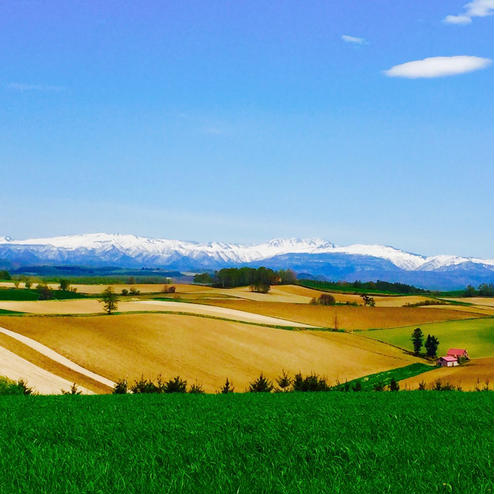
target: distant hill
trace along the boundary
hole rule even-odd
[[[455,289],[471,284],[490,283],[494,282],[494,261],[448,255],[426,256],[411,253],[388,246],[358,244],[347,246],[337,246],[331,242],[319,239],[276,239],[265,243],[250,245],[220,242],[203,243],[163,239],[156,239],[127,235],[99,233],[58,237],[22,240],[0,237],[0,267],[14,269],[24,266],[83,266],[91,268],[114,267],[133,269],[143,268],[193,272],[245,265],[256,266],[262,265],[276,269],[290,268],[309,277],[332,280],[353,281],[358,280],[365,281],[378,280],[406,283],[429,289]]]

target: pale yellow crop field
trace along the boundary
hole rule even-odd
[[[494,358],[479,358],[457,367],[442,367],[411,378],[406,379],[400,382],[400,386],[404,389],[417,389],[420,382],[424,382],[428,388],[438,380],[444,384],[449,383],[457,386],[461,386],[463,390],[474,390],[477,386],[483,388],[487,381],[490,389],[494,389]]]
[[[391,346],[351,334],[281,330],[233,322],[169,314],[130,314],[113,316],[85,317],[0,317],[0,325],[43,343],[77,364],[112,380],[123,378],[134,380],[140,376],[151,377],[161,374],[165,377],[180,375],[192,383],[199,382],[210,392],[217,390],[227,377],[232,380],[238,391],[243,391],[251,380],[262,372],[273,380],[284,369],[293,374],[299,371],[309,373],[313,371],[325,376],[332,382],[341,381],[409,364],[417,360]]]

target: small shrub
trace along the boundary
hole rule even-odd
[[[74,382],[69,390],[63,390],[62,388],[61,393],[64,395],[81,395],[82,393],[82,392],[77,386]]]
[[[38,284],[36,287],[37,292],[38,290],[39,296],[39,300],[49,300],[53,298],[53,291],[45,284]]]
[[[375,391],[379,392],[384,391],[385,386],[383,382],[377,382],[373,387],[374,391]]]
[[[121,290],[122,297],[123,296],[127,296],[129,294],[129,290],[125,288]]]
[[[360,392],[362,389],[362,385],[360,380],[356,382],[352,389],[355,392]]]
[[[227,378],[224,385],[223,385],[221,389],[220,387],[219,394],[227,394],[234,393],[234,388],[232,384],[229,380],[228,378]]]
[[[135,296],[136,295],[140,295],[140,291],[134,287],[131,287],[129,291],[129,295]]]
[[[292,383],[292,378],[287,374],[285,370],[283,370],[281,376],[276,379],[277,384],[280,392],[285,392],[289,391]]]
[[[424,382],[423,380],[419,382],[418,389],[419,390],[423,391],[426,390],[426,385],[425,380]]]
[[[185,393],[186,391],[187,385],[187,381],[180,378],[180,376],[176,376],[165,383],[163,389],[164,393]]]
[[[325,391],[329,391],[330,389],[325,379],[321,377],[314,373],[309,375],[304,378],[301,373],[297,373],[293,381],[293,390],[296,391],[306,392]]]
[[[330,294],[325,293],[320,295],[318,299],[318,303],[321,305],[330,306],[334,306],[336,303],[335,297]]]
[[[115,394],[127,394],[128,392],[128,383],[126,379],[122,379],[118,381],[117,381],[113,389],[112,393]]]
[[[274,388],[273,384],[268,379],[264,377],[262,373],[261,373],[259,377],[257,379],[250,383],[249,388],[249,392],[271,392]]]
[[[142,376],[139,380],[135,380],[134,384],[130,388],[132,393],[136,394],[140,394],[159,393],[160,391],[159,387],[150,380],[146,379]]]
[[[392,391],[399,391],[400,387],[399,383],[397,382],[395,378],[392,378],[389,385],[389,390]]]
[[[192,385],[191,385],[189,389],[188,393],[193,394],[203,394],[205,393],[201,385],[197,383],[196,383]]]
[[[16,382],[9,379],[5,377],[0,376],[0,395],[35,395],[34,389],[29,387],[25,381],[21,379]]]

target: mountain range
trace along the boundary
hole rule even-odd
[[[388,246],[359,244],[338,246],[329,241],[318,239],[275,239],[268,242],[253,245],[219,242],[204,243],[142,237],[131,235],[99,233],[23,240],[15,240],[9,237],[0,237],[0,266],[7,268],[44,265],[105,267],[110,266],[133,268],[162,268],[192,272],[240,266],[266,266],[275,269],[293,269],[299,276],[331,280],[362,281],[380,280],[413,284],[420,287],[434,289],[452,289],[464,287],[468,284],[492,283],[494,279],[494,258],[489,260],[448,255],[426,256],[411,253]]]

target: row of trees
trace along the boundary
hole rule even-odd
[[[415,355],[419,355],[423,346],[425,346],[426,352],[426,356],[432,358],[437,356],[437,351],[439,344],[439,340],[435,336],[428,334],[424,345],[424,335],[421,328],[416,328],[413,332],[411,338],[413,345]]]
[[[252,290],[267,293],[271,285],[278,284],[292,284],[296,282],[296,274],[291,270],[283,270],[275,271],[269,268],[261,267],[257,268],[244,267],[240,268],[225,268],[211,274],[207,273],[198,274],[194,276],[194,283],[210,284],[216,287],[225,288],[231,288],[241,286],[250,286]]]
[[[480,285],[476,290],[472,285],[468,285],[465,290],[463,294],[466,297],[472,297],[479,296],[490,297],[494,296],[494,284],[489,284],[485,283]]]
[[[333,386],[328,384],[325,378],[313,373],[305,376],[300,373],[295,374],[292,378],[285,370],[279,377],[272,381],[261,373],[257,378],[250,382],[246,391],[252,393],[269,393],[274,392],[278,393],[291,392],[323,392],[332,391],[355,392],[362,391],[362,383],[358,380],[354,383],[337,384]],[[134,394],[175,393],[190,393],[195,394],[204,393],[202,386],[196,383],[188,386],[187,381],[179,376],[164,381],[160,375],[155,381],[142,377],[130,385],[125,378],[117,382],[113,390],[113,394],[125,394],[130,393]],[[373,391],[399,391],[400,385],[393,377],[388,384],[378,383],[373,386]],[[235,389],[231,381],[227,378],[224,384],[217,390],[217,394],[227,394],[234,393]]]

